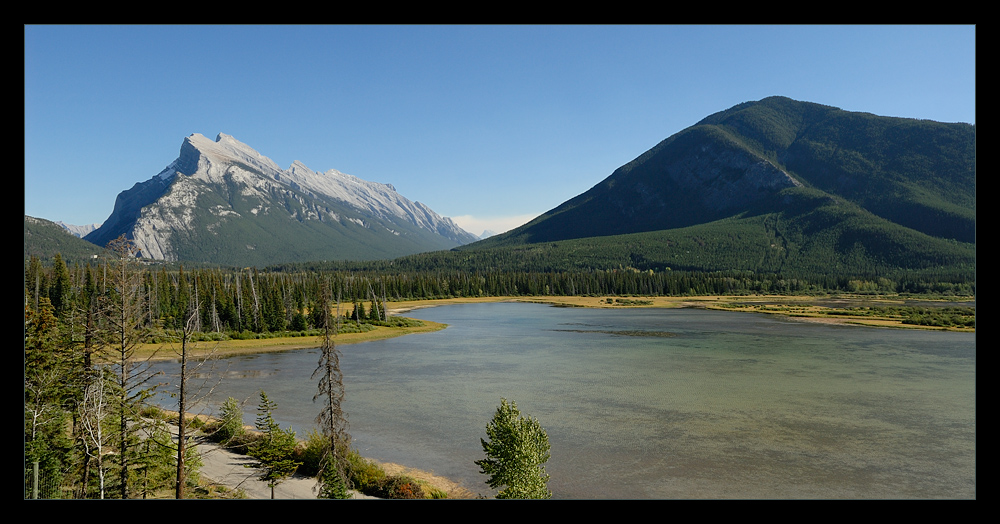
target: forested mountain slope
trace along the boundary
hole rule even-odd
[[[953,268],[975,269],[975,125],[883,117],[775,96],[757,102],[747,102],[715,114],[666,139],[585,192],[515,230],[458,249],[465,252],[574,241],[572,253],[552,256],[576,258],[580,266],[600,267],[608,262],[599,253],[612,254],[612,259],[630,258],[632,267],[801,272],[880,272],[906,269]]]
[[[71,234],[62,227],[52,221],[24,215],[24,258],[26,262],[32,256],[37,258],[44,263],[50,263],[55,255],[59,254],[68,263],[76,262],[83,263],[102,253],[103,249],[98,247]]]

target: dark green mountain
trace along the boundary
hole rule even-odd
[[[50,221],[24,215],[24,260],[26,261],[33,256],[38,258],[42,263],[49,263],[57,253],[69,264],[76,262],[82,264],[103,252],[103,249],[96,246],[69,233],[62,227]]]
[[[747,102],[715,114],[666,139],[585,192],[515,230],[457,249],[465,253],[496,249],[525,253],[546,244],[548,266],[607,268],[619,263],[641,269],[741,270],[786,272],[879,274],[906,269],[957,268],[974,273],[976,225],[975,180],[975,125],[883,117],[775,96],[757,102]]]

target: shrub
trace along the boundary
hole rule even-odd
[[[328,441],[324,436],[314,429],[308,432],[307,438],[304,444],[299,446],[296,451],[296,460],[302,463],[297,472],[310,476],[316,476],[319,472],[320,462],[325,451],[328,445]]]
[[[234,397],[230,397],[222,404],[220,418],[206,427],[206,432],[210,433],[214,441],[219,442],[226,446],[238,448],[245,448],[249,440],[243,424],[243,414],[242,407]]]
[[[354,488],[363,493],[374,496],[380,496],[375,493],[377,493],[387,476],[384,470],[378,464],[363,457],[355,450],[352,449],[348,454],[346,468],[347,475]]]
[[[166,415],[162,409],[157,406],[151,405],[146,404],[141,407],[140,412],[140,416],[147,418],[155,419],[160,420],[166,420]]]
[[[444,491],[440,489],[432,487],[429,487],[426,494],[429,498],[434,499],[448,499],[448,494]]]
[[[401,475],[386,477],[373,495],[378,497],[390,499],[420,499],[424,498],[423,489],[417,481],[407,476]]]

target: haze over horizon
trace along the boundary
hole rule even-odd
[[[176,158],[183,138],[192,134],[229,134],[286,168],[296,159],[315,171],[334,169],[368,180],[392,184],[403,196],[425,204],[473,234],[507,231],[583,192],[660,141],[709,115],[737,104],[776,95],[884,116],[975,123],[975,25],[724,26],[163,26],[25,25],[25,214],[75,225],[103,222],[112,211],[117,194],[153,176]]]

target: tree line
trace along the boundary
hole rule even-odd
[[[168,486],[177,470],[172,460],[177,448],[163,422],[150,418],[145,401],[152,387],[153,376],[147,363],[136,358],[136,349],[148,338],[149,326],[144,320],[146,311],[140,272],[134,270],[134,252],[125,241],[110,247],[98,280],[92,272],[83,272],[76,281],[58,257],[48,283],[43,282],[42,275],[36,274],[30,294],[26,283],[24,339],[25,470],[34,469],[53,486],[52,491],[36,495],[47,498],[145,498]],[[37,485],[37,479],[26,479],[25,486]],[[192,479],[182,478],[184,485]]]
[[[260,270],[256,268],[173,268],[160,264],[143,271],[137,288],[146,307],[142,318],[150,330],[181,330],[185,312],[196,309],[193,331],[201,333],[229,333],[236,336],[315,330],[322,326],[321,296],[326,285],[339,304],[342,320],[385,322],[387,301],[462,297],[523,296],[663,296],[824,293],[828,292],[937,294],[967,296],[975,295],[975,282],[944,275],[938,278],[925,272],[917,276],[857,277],[849,275],[760,273],[749,271],[721,271],[641,270],[631,267],[603,270],[530,271],[433,270],[395,270],[389,266],[358,269],[287,267]],[[105,260],[68,267],[57,254],[52,265],[46,268],[33,256],[26,264],[24,282],[25,300],[37,310],[40,298],[48,298],[56,317],[71,325],[85,321],[79,312],[96,297],[106,293],[114,276]]]

